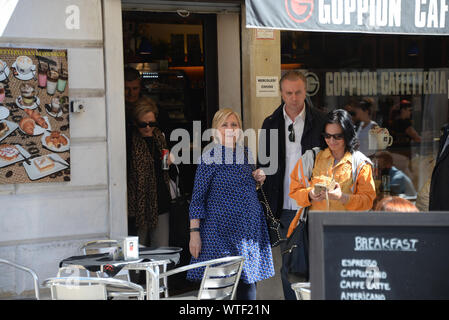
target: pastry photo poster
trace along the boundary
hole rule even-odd
[[[0,184],[13,184],[37,182],[70,182],[70,145],[69,102],[68,90],[69,84],[67,50],[24,48],[0,47]]]

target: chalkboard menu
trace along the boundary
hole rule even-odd
[[[427,213],[327,212],[313,212],[309,215],[311,299],[352,300],[434,299],[449,299],[449,212]]]

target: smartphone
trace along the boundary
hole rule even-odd
[[[316,194],[316,195],[320,193],[321,191],[325,191],[327,189],[325,185],[321,184],[317,183],[319,184],[315,184],[314,187],[314,194]]]

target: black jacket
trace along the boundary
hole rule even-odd
[[[440,145],[438,155],[432,175],[429,196],[429,210],[436,211],[449,211],[449,145],[442,154],[441,152],[449,133],[449,125],[444,127],[444,130],[440,140]]]
[[[272,210],[275,216],[279,217],[282,209],[284,192],[289,192],[289,190],[283,190],[283,184],[285,172],[285,162],[286,156],[285,145],[285,121],[283,113],[283,103],[272,114],[263,121],[262,129],[278,129],[278,167],[276,173],[272,174],[268,173],[264,184],[263,189]],[[301,141],[302,153],[320,145],[320,137],[324,124],[324,114],[313,107],[310,100],[306,100],[306,115],[304,129]],[[270,137],[268,131],[265,137],[260,137],[259,144],[259,151],[261,145],[264,143],[268,154],[270,150]],[[268,167],[259,163],[259,167]],[[295,142],[300,143],[298,138]]]

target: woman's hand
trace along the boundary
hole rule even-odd
[[[190,232],[190,239],[189,246],[189,250],[191,254],[194,258],[198,258],[199,255],[201,251],[201,241],[200,232]]]
[[[174,163],[175,158],[173,154],[170,152],[168,157],[167,162],[169,166],[173,163]]]
[[[309,198],[311,202],[318,202],[324,200],[326,197],[325,191],[321,191],[320,193],[316,194],[315,193],[315,188],[312,188],[309,192]]]
[[[263,184],[266,178],[266,176],[263,170],[262,169],[258,169],[254,171],[253,170],[252,174],[257,183]]]
[[[328,192],[328,196],[329,200],[340,200],[342,198],[343,194],[340,186],[338,182],[337,183],[336,181],[334,190]]]

